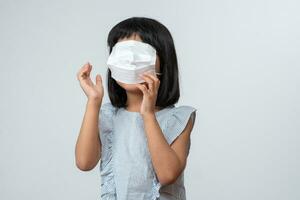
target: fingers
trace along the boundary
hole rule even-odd
[[[100,88],[101,86],[102,88],[102,78],[100,74],[97,74],[96,77],[96,86]]]
[[[158,88],[160,84],[160,82],[156,75],[153,75],[149,73],[144,73],[143,75],[142,73],[142,78],[147,82],[149,86],[149,90],[151,91],[158,90]]]
[[[154,86],[153,83],[154,85],[154,81],[149,77],[144,74],[141,75],[141,76],[148,84],[148,89],[151,91],[153,91],[154,87],[153,89]]]
[[[88,62],[88,63],[84,65],[83,70],[83,74],[88,75],[86,76],[90,76],[90,73],[92,69],[92,65]]]
[[[147,74],[154,80],[154,84],[156,88],[159,88],[160,82],[160,81],[156,75],[155,73],[155,75],[151,74]]]
[[[147,87],[145,85],[141,84],[137,84],[137,86],[143,93],[143,95],[147,95],[148,91],[147,92]]]
[[[88,62],[82,67],[81,67],[77,74],[77,79],[80,80],[86,78],[90,76],[90,73],[92,69],[92,65]]]

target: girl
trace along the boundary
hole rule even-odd
[[[142,83],[127,84],[112,77],[111,68],[107,72],[107,83],[110,102],[101,104],[104,94],[101,75],[97,74],[95,85],[89,77],[93,66],[87,62],[77,73],[77,77],[83,90],[88,98],[85,113],[76,145],[75,154],[77,168],[85,171],[93,169],[100,159],[101,189],[101,199],[110,200],[142,200],[151,200],[158,199],[169,200],[178,199],[182,200],[186,199],[183,175],[190,147],[190,135],[193,128],[196,114],[196,108],[186,105],[175,107],[174,104],[178,102],[180,96],[177,57],[172,36],[166,27],[156,20],[142,17],[133,17],[119,23],[113,27],[108,36],[108,43],[110,56],[115,45],[125,41],[133,41],[149,45],[156,50],[155,73],[146,72],[141,75]]]

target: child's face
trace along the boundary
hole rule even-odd
[[[139,84],[128,84],[117,81],[116,81],[121,87],[127,91],[134,92],[141,92],[139,88],[136,86]],[[143,42],[142,41],[139,35],[138,34],[134,34],[130,36],[131,37],[119,39],[118,42],[128,40],[134,40],[139,41]],[[160,72],[160,63],[158,55],[157,54],[156,59],[155,66],[156,72]],[[139,83],[142,84],[146,84],[145,82],[143,83]]]

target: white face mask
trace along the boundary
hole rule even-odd
[[[111,76],[117,81],[129,84],[133,84],[145,82],[139,75],[140,75],[147,71],[155,75],[156,50],[150,45],[146,43],[134,40],[125,40],[127,41],[122,41],[115,44],[109,57],[108,56],[107,64],[111,72]]]

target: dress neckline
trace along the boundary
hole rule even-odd
[[[140,112],[129,111],[123,107],[119,109],[121,109],[121,110],[128,114],[133,115],[141,116]],[[170,109],[174,107],[174,105],[170,105],[172,106],[169,106],[155,112],[155,115],[157,115],[165,111],[166,110]]]

